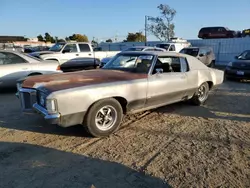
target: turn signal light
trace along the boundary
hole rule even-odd
[[[57,65],[57,69],[55,70],[61,70],[59,65],[58,67]]]

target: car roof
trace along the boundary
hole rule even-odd
[[[118,54],[131,55],[150,55],[165,56],[170,56],[183,57],[187,57],[188,55],[175,52],[163,51],[145,51],[147,52],[143,51],[138,52],[136,51],[123,51]]]

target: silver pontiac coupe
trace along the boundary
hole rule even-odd
[[[199,105],[203,104],[208,97],[209,92],[213,87],[222,83],[224,78],[224,72],[216,69],[209,68],[197,59],[188,55],[172,52],[158,52],[120,52],[108,63],[101,69],[68,73],[36,76],[28,78],[19,84],[19,96],[23,111],[34,110],[43,115],[46,120],[52,124],[58,124],[59,126],[66,127],[81,124],[86,127],[90,134],[96,137],[100,137],[107,136],[118,130],[124,114],[137,112],[155,108],[181,101],[191,100],[194,104]]]

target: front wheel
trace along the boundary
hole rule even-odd
[[[108,136],[114,132],[119,129],[121,121],[122,121],[123,113],[122,107],[118,101],[112,98],[108,98],[110,99],[104,99],[97,102],[92,105],[87,114],[84,123],[85,127],[86,126],[87,130],[92,136],[97,137],[103,137]]]
[[[208,83],[205,83],[201,84],[195,93],[191,100],[191,102],[195,105],[199,105],[197,106],[204,104],[205,101],[207,100],[209,92],[209,87]]]

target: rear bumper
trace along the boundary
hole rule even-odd
[[[229,78],[246,79],[250,79],[250,70],[240,70],[230,69],[226,69],[225,72],[225,76]],[[237,70],[238,71],[244,72],[244,75],[241,75],[237,74]]]
[[[58,113],[53,114],[49,114],[46,109],[42,107],[36,103],[33,105],[33,109],[38,113],[44,116],[44,118],[48,123],[53,124],[60,124],[60,114]]]

